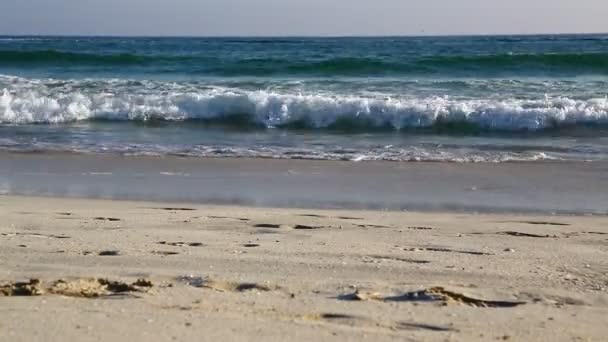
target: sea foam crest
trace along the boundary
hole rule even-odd
[[[329,128],[346,123],[369,129],[385,128],[402,129],[431,126],[440,122],[460,122],[491,130],[539,130],[560,125],[579,124],[608,124],[608,98],[574,99],[565,97],[530,99],[468,99],[444,97],[408,97],[404,95],[350,95],[326,93],[320,94],[303,94],[266,91],[247,91],[238,89],[217,87],[185,88],[159,88],[152,86],[124,86],[114,89],[111,82],[81,87],[51,87],[41,81],[26,81],[16,78],[9,82],[5,79],[0,84],[3,89],[0,96],[0,122],[6,124],[54,124],[87,120],[145,121],[150,120],[182,121],[189,120],[228,120],[237,116],[248,124],[270,127],[281,127],[293,125],[310,128]]]

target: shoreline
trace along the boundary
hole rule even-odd
[[[102,198],[106,199],[229,205],[275,208],[346,209],[370,209],[375,210],[470,213],[474,212],[582,215],[608,215],[608,189],[608,162],[561,162],[549,161],[501,163],[448,163],[422,162],[400,163],[380,161],[359,162],[269,159],[166,157],[146,156],[88,155],[62,153],[52,154],[27,154],[2,152],[0,156],[0,194],[76,198]]]
[[[282,206],[260,205],[235,201],[224,202],[220,200],[206,202],[188,201],[170,201],[159,199],[120,198],[102,197],[59,196],[52,194],[0,194],[0,199],[5,198],[43,199],[50,200],[77,200],[111,202],[124,203],[140,203],[155,204],[159,206],[170,204],[184,206],[203,206],[211,208],[253,209],[266,210],[278,209],[285,210],[302,210],[325,211],[348,212],[356,211],[359,212],[374,212],[424,214],[467,215],[498,215],[528,217],[594,217],[601,218],[608,217],[608,213],[564,211],[547,211],[515,209],[461,208],[414,208],[408,209],[390,208],[358,207],[329,206],[325,207],[305,206]]]

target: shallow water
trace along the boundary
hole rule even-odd
[[[608,215],[608,163],[557,162],[489,163],[404,163],[370,162],[362,163],[323,161],[240,159],[229,158],[125,157],[106,154],[99,155],[44,153],[0,153],[0,195],[23,195],[119,199],[279,207],[457,211],[472,212],[504,212]]]

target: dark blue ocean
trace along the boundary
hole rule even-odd
[[[235,157],[413,161],[468,161],[489,162],[549,160],[608,160],[608,35],[561,35],[551,36],[327,38],[204,38],[0,37],[0,150],[36,152],[62,152]]]

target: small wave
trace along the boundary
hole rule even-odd
[[[190,73],[221,75],[265,75],[278,74],[359,75],[363,75],[371,73],[398,73],[413,71],[407,64],[387,62],[381,59],[369,58],[333,58],[315,61],[283,59],[279,58],[247,58],[232,60],[220,60],[216,58],[196,55],[142,55],[126,53],[118,54],[104,54],[82,53],[52,50],[29,51],[17,50],[0,50],[0,65],[21,67],[34,66],[64,66],[69,67],[82,65],[87,66],[155,66],[169,68],[168,71],[175,72],[177,68],[185,68]]]
[[[89,54],[83,53],[65,52],[53,50],[32,51],[12,50],[0,50],[0,63],[3,65],[17,66],[48,65],[78,64],[97,65],[101,64],[108,65],[129,65],[143,63],[149,60],[147,57],[130,54],[102,55]]]
[[[507,69],[512,70],[530,70],[534,68],[541,69],[538,71],[577,71],[582,72],[586,71],[604,73],[608,72],[608,53],[546,53],[544,54],[508,54],[488,55],[466,56],[442,56],[428,57],[419,61],[418,65],[436,69],[453,68],[467,68],[477,70],[499,71]]]
[[[181,56],[171,55],[167,56],[159,55],[150,55],[126,53],[114,54],[104,54],[84,53],[53,50],[0,50],[0,65],[18,67],[41,66],[63,66],[67,67],[80,66],[113,66],[118,67],[122,66],[126,67],[135,66],[152,66],[158,64],[184,63],[207,64],[218,63],[217,59],[213,58],[190,56]]]
[[[197,148],[185,151],[171,152],[167,154],[190,157],[225,158],[250,158],[283,159],[324,160],[361,162],[368,161],[417,162],[443,162],[466,163],[491,163],[556,160],[556,158],[541,152],[532,152],[516,153],[504,152],[458,151],[454,150],[448,151],[418,148],[380,148],[365,150],[341,150],[337,151],[318,149],[288,148],[273,147],[257,148],[245,148],[202,146],[198,146]]]
[[[413,146],[405,147],[395,147],[389,146],[365,149],[349,148],[337,148],[329,146],[303,147],[262,146],[239,147],[216,145],[198,145],[189,147],[151,144],[104,144],[102,148],[96,144],[85,146],[78,144],[41,143],[34,141],[28,144],[0,144],[0,151],[4,151],[24,153],[46,153],[50,152],[59,153],[98,154],[118,154],[128,156],[177,156],[181,157],[277,159],[350,161],[355,162],[378,161],[405,162],[442,162],[465,163],[490,163],[568,160],[541,152],[525,151],[521,152],[503,151],[480,151],[465,149],[426,148]],[[161,172],[160,175],[186,177],[191,175],[184,173]],[[112,173],[91,172],[86,175],[108,175]]]
[[[79,66],[100,67],[104,66],[123,67],[142,66],[151,68],[156,72],[179,72],[193,74],[232,76],[247,75],[255,76],[276,75],[359,76],[380,75],[423,75],[450,74],[459,75],[472,71],[483,74],[503,74],[513,72],[522,72],[528,74],[534,74],[558,72],[563,73],[581,73],[608,74],[608,53],[559,53],[525,54],[465,55],[442,55],[413,58],[393,56],[382,57],[374,56],[369,57],[293,58],[253,58],[219,59],[213,56],[197,55],[155,55],[124,53],[120,54],[101,54],[51,50],[0,50],[0,65],[13,67],[60,66],[69,68]]]

